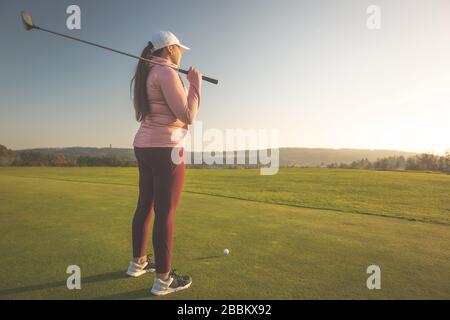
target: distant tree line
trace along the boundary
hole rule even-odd
[[[362,169],[392,170],[412,170],[445,172],[450,173],[450,152],[448,151],[442,156],[434,155],[429,153],[425,153],[405,158],[404,156],[395,157],[397,156],[382,158],[372,162],[367,159],[367,158],[355,161],[348,164],[342,163],[338,164],[334,163],[327,165],[328,168]]]
[[[110,166],[117,167],[136,166],[136,162],[128,159],[123,159],[113,156],[80,156],[72,158],[67,158],[63,155],[57,154],[51,154],[33,150],[15,151],[8,149],[4,146],[0,144],[0,166]]]
[[[68,158],[63,155],[47,153],[33,150],[15,151],[8,149],[4,146],[0,144],[0,166],[101,166],[124,167],[137,166],[136,160],[132,160],[115,156],[80,156]],[[375,161],[370,161],[366,158],[348,163],[333,163],[326,165],[322,163],[320,167],[352,169],[400,170],[436,171],[450,173],[450,151],[448,151],[442,156],[426,153],[409,157],[399,156],[380,158]],[[188,164],[187,168],[227,168],[231,169],[248,168],[259,168],[259,165],[242,164],[220,165]]]

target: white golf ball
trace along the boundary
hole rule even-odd
[[[229,253],[229,249],[224,249],[224,255],[228,255]]]

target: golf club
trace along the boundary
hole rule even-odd
[[[40,30],[60,36],[70,39],[74,40],[94,46],[108,50],[121,54],[134,58],[148,62],[154,64],[160,65],[167,66],[175,70],[184,74],[189,72],[186,70],[163,64],[147,59],[131,54],[118,50],[101,45],[91,42],[63,34],[46,29],[33,24],[32,19],[30,14],[25,11],[21,11],[21,18],[24,25],[25,30],[30,31],[28,30],[35,29]],[[214,84],[218,84],[218,80],[206,76],[202,76],[202,80],[204,80]]]

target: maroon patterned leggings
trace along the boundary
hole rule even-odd
[[[137,206],[132,223],[132,237],[133,255],[135,258],[145,256],[147,248],[146,248],[149,236],[149,228],[153,212],[155,217],[152,235],[152,239],[157,273],[165,273],[170,271],[171,267],[172,244],[173,240],[173,223],[174,213],[178,203],[184,180],[185,172],[185,165],[184,161],[179,164],[173,163],[171,155],[173,150],[179,154],[180,158],[184,158],[184,149],[181,147],[150,147],[146,148],[134,147],[135,155],[138,163],[139,173],[139,196]]]

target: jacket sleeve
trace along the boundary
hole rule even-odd
[[[187,124],[191,124],[194,120],[198,111],[200,104],[201,80],[196,83],[190,83],[189,90],[187,96],[181,79],[178,73],[174,69],[167,67],[161,67],[158,78],[163,95],[170,109],[178,119]]]

